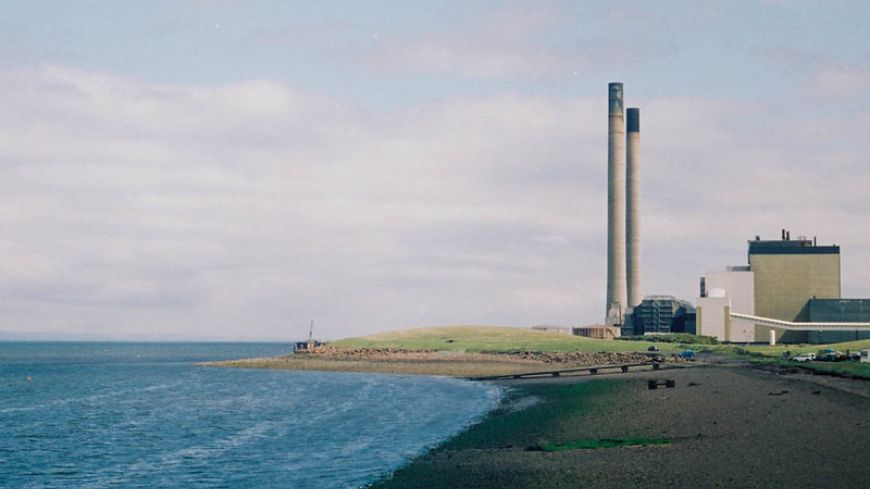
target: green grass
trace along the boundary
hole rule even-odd
[[[532,351],[539,352],[611,352],[644,351],[653,343],[644,341],[630,342],[614,340],[602,340],[534,330],[527,328],[484,326],[443,326],[395,331],[368,336],[343,339],[331,342],[330,345],[339,348],[391,348],[413,350],[484,352]],[[664,345],[659,342],[658,346],[665,352],[681,350],[679,346]]]
[[[805,369],[823,373],[859,378],[870,379],[870,364],[850,361],[834,362],[805,362],[799,363],[783,359],[783,355],[787,350],[793,356],[803,353],[816,353],[820,350],[831,349],[843,352],[849,351],[856,352],[865,349],[870,349],[870,340],[860,340],[848,342],[829,344],[788,344],[772,346],[766,345],[748,345],[744,346],[728,345],[713,345],[706,347],[713,351],[745,358],[754,363],[767,364],[774,364]]]
[[[826,374],[849,377],[866,379],[870,379],[870,364],[864,363],[847,361],[835,362],[805,362],[799,363],[781,359],[776,359],[765,357],[756,357],[751,359],[752,363],[761,364],[776,365],[795,368],[800,368]]]
[[[782,358],[784,352],[789,351],[793,356],[803,353],[815,353],[823,349],[832,349],[844,352],[848,350],[854,352],[866,349],[870,349],[870,340],[859,340],[855,341],[831,344],[782,344],[774,346],[764,345],[748,345],[744,346],[730,345],[712,345],[707,347],[716,352],[749,356],[760,356],[774,358]]]
[[[618,339],[625,341],[643,341],[661,343],[678,343],[686,345],[714,345],[719,343],[716,338],[708,336],[700,336],[687,333],[671,333],[667,334],[656,334],[640,336],[623,336]]]
[[[852,362],[808,362],[802,367],[819,372],[851,377],[870,379],[870,364],[866,363]]]
[[[814,353],[829,348],[833,350],[846,351],[858,351],[870,348],[870,340],[859,340],[855,341],[848,341],[844,343],[836,343],[825,345],[794,344],[778,345],[774,346],[766,345],[751,345],[739,347],[750,353],[756,353],[763,356],[782,358],[782,354],[788,351],[795,355],[802,353]],[[734,349],[734,346],[719,345],[710,347],[715,350],[723,349],[726,351]]]
[[[656,437],[630,437],[628,438],[608,438],[600,439],[594,438],[584,439],[562,443],[545,443],[533,448],[548,452],[555,452],[568,450],[585,449],[593,449],[623,447],[635,447],[661,445],[665,445],[670,444],[670,440],[666,438]]]

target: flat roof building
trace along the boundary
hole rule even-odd
[[[813,241],[802,239],[795,240],[785,239],[776,241],[749,240],[748,251],[749,267],[754,276],[755,315],[788,321],[809,321],[808,317],[804,314],[807,301],[814,298],[825,299],[839,299],[841,295],[840,266],[840,246],[819,246]]]
[[[843,323],[870,323],[870,299],[819,299],[815,298],[808,301],[803,314],[810,323],[838,322]],[[841,342],[870,339],[870,330],[856,330],[852,331],[807,331],[807,343],[822,343]]]
[[[700,296],[697,302],[696,322],[698,334],[715,336],[721,340],[736,342],[752,342],[825,343],[870,338],[870,299],[842,299],[840,249],[837,245],[818,245],[815,238],[811,240],[802,237],[792,240],[788,231],[782,230],[782,240],[762,240],[758,237],[748,242],[748,266],[729,267],[726,272],[709,272],[702,278]]]
[[[581,327],[572,327],[572,335],[579,336],[600,339],[615,339],[621,336],[621,332],[620,327],[615,327],[598,324],[594,324]]]
[[[640,335],[651,333],[695,333],[695,308],[690,302],[666,295],[646,296],[641,303],[634,307],[626,318],[625,334]]]

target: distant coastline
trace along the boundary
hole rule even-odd
[[[259,368],[286,370],[340,371],[418,375],[452,376],[465,378],[524,374],[534,372],[561,370],[579,367],[651,362],[648,355],[632,352],[573,353],[545,352],[475,353],[442,351],[420,351],[389,349],[373,349],[363,348],[348,350],[321,348],[312,353],[302,353],[276,357],[233,360],[207,363],[202,365],[218,367]],[[674,357],[658,357],[664,362],[685,363]]]

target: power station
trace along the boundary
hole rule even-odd
[[[608,148],[607,157],[608,179],[607,282],[605,324],[574,328],[574,333],[586,336],[609,337],[679,332],[710,336],[726,342],[823,343],[870,338],[870,299],[845,299],[841,297],[840,247],[835,245],[819,246],[815,238],[809,240],[802,236],[792,241],[789,231],[783,229],[781,240],[763,240],[759,237],[748,243],[748,265],[733,266],[724,271],[708,272],[701,280],[701,291],[695,305],[672,296],[654,295],[644,298],[641,285],[640,192],[640,124],[638,108],[624,109],[624,88],[621,82],[608,84]]]
[[[641,303],[640,243],[639,214],[640,190],[640,128],[638,108],[628,108],[627,113],[627,131],[623,97],[624,89],[622,82],[613,82],[608,85],[608,245],[606,313],[605,322],[606,326],[620,326],[623,322],[626,310]]]
[[[759,237],[748,242],[748,265],[729,266],[725,271],[707,272],[700,280],[700,296],[696,301],[696,333],[728,342],[811,343],[815,344],[870,339],[870,299],[847,299],[841,297],[841,276],[840,247],[836,245],[819,245],[815,237],[811,240],[801,236],[793,240],[788,230],[782,230],[781,240],[763,240]]]

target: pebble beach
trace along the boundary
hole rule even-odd
[[[752,366],[738,361],[709,361],[685,362],[671,356],[663,356],[667,368],[626,373],[497,380],[509,392],[502,405],[480,423],[372,486],[381,489],[416,488],[644,488],[689,485],[696,487],[777,487],[802,486],[863,487],[870,464],[870,381],[817,375],[802,370]],[[357,350],[323,350],[316,354],[221,362],[221,366],[302,370],[335,370],[470,377],[504,375],[572,367],[635,362],[649,358],[642,353],[537,353],[513,352],[506,354],[361,349]],[[545,451],[540,446],[567,445],[581,441],[635,440],[657,440],[656,444]],[[650,379],[662,383],[655,389],[648,388]]]
[[[499,438],[499,447],[483,443],[443,445],[374,487],[381,488],[556,488],[644,488],[684,486],[717,488],[832,487],[864,487],[870,464],[870,382],[860,380],[801,378],[808,374],[784,375],[738,365],[624,374],[609,379],[569,378],[501,382],[515,389],[514,403],[525,397],[540,397],[540,392],[578,383],[610,383],[607,390],[577,401],[577,409],[560,412],[558,418]],[[561,443],[584,439],[621,439],[633,437],[668,440],[664,445],[567,450],[547,453],[533,448],[542,441]],[[472,430],[486,430],[486,424],[500,425],[499,417],[518,416],[512,409],[502,409]],[[648,389],[648,379],[673,379],[675,388]],[[527,409],[546,409],[544,400]]]

